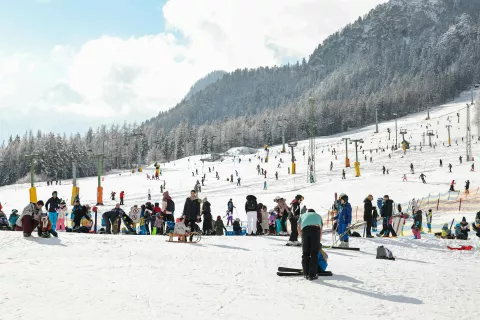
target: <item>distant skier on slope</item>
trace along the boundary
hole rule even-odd
[[[422,181],[425,185],[426,184],[425,177],[426,179],[426,174],[425,176],[422,172],[421,175],[419,177]]]

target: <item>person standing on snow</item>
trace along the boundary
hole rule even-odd
[[[392,236],[395,237],[397,236],[391,224],[391,220],[393,213],[393,200],[390,199],[388,195],[384,195],[384,201],[381,212],[381,216],[383,217],[383,227],[381,233],[380,231],[380,235],[382,235],[385,237],[389,237],[389,233],[392,232]]]
[[[202,210],[201,215],[203,215],[203,226],[202,230],[204,235],[211,235],[213,232],[213,218],[211,212],[211,205],[208,201],[206,197],[205,197],[202,202]]]
[[[343,193],[340,197],[340,203],[341,209],[339,213],[333,218],[338,222],[337,230],[339,235],[344,235],[340,237],[340,247],[347,248],[349,247],[349,238],[347,230],[351,226],[352,216],[352,208],[348,200],[348,196]]]
[[[373,225],[373,207],[372,203],[373,197],[372,195],[368,195],[366,199],[364,201],[364,220],[366,223],[366,237],[369,238],[374,238],[371,234],[371,230]]]
[[[124,191],[121,191],[120,194],[120,205],[124,205],[124,198],[125,194]]]
[[[150,202],[151,198],[151,191],[152,190],[148,189],[148,199]]]
[[[468,180],[464,183],[466,183],[465,186],[465,194],[468,195],[469,193],[470,181]]]
[[[200,217],[200,201],[197,197],[195,190],[191,190],[191,192],[190,197],[186,198],[185,204],[184,207],[183,214],[185,218],[187,227],[190,227],[191,232],[195,232],[195,229],[196,223]],[[192,235],[189,240],[192,241],[193,237]]]
[[[345,177],[346,173],[344,169],[342,169],[342,180],[347,178],[346,177],[346,175]]]
[[[57,191],[54,191],[51,198],[49,199],[45,205],[45,207],[48,213],[48,216],[52,226],[52,230],[56,231],[56,227],[58,218],[58,213],[57,211],[60,207],[61,200],[57,197]]]
[[[290,222],[291,226],[291,232],[289,240],[287,243],[287,246],[300,246],[300,242],[299,244],[298,240],[297,223],[301,214],[301,204],[304,199],[304,197],[300,195],[297,195],[293,201],[291,203],[291,210],[288,218]]]
[[[455,184],[455,180],[451,180],[453,181],[451,182],[449,191],[451,192],[455,192],[454,186]]]
[[[402,182],[408,182],[406,174],[404,174],[402,180]]]
[[[449,167],[449,171],[451,174],[452,170],[452,165],[450,162],[448,166]]]
[[[247,235],[256,235],[257,223],[257,206],[258,206],[256,197],[252,195],[249,195],[246,197],[245,210],[247,217]]]
[[[162,210],[165,215],[165,221],[168,221],[173,222],[174,220],[174,216],[175,204],[169,194],[167,190],[163,193],[162,206]]]
[[[318,259],[318,255],[322,238],[322,232],[323,222],[321,216],[312,209],[310,209],[299,218],[297,229],[298,234],[302,237],[302,268],[305,279],[314,280],[318,278],[317,271]]]
[[[440,167],[443,167],[443,162],[441,158],[439,161]]]

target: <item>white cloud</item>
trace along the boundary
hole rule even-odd
[[[48,55],[16,54],[0,59],[0,111],[17,109],[32,116],[40,112],[57,112],[68,123],[57,131],[80,130],[73,125],[68,124],[71,119],[90,118],[92,125],[109,121],[142,120],[174,106],[186,93],[192,84],[210,71],[222,69],[228,71],[243,67],[252,68],[262,65],[280,64],[286,58],[297,58],[308,57],[315,47],[329,35],[367,12],[382,0],[201,0],[171,0],[162,8],[168,29],[163,33],[123,39],[107,35],[87,42],[80,48],[73,48],[66,45],[55,46]],[[9,113],[0,112],[0,121],[9,121]],[[43,129],[53,129],[49,127],[37,126]]]

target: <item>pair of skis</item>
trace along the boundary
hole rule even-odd
[[[293,276],[303,276],[303,271],[302,269],[290,268],[283,267],[279,267],[278,270],[277,275],[283,277],[288,276],[286,277]],[[331,276],[333,275],[331,271],[326,271],[316,274],[320,277],[321,276]]]

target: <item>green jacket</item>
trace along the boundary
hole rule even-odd
[[[321,216],[315,212],[307,212],[300,216],[299,222],[302,230],[306,227],[309,226],[313,225],[317,225],[321,228],[323,226],[323,222]]]
[[[214,224],[215,232],[216,235],[224,235],[223,230],[227,231],[226,230],[223,220],[216,220]]]

